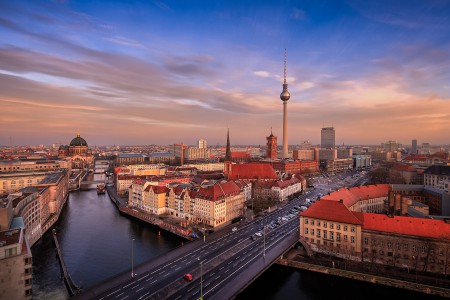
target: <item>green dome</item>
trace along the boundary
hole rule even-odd
[[[82,138],[81,138],[79,134],[77,134],[77,138],[76,136],[70,143],[70,146],[86,146],[86,147],[88,146],[86,141]]]

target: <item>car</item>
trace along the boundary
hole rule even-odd
[[[237,231],[237,227],[233,227],[232,229],[232,233],[233,232]]]
[[[256,236],[261,237],[262,236],[261,232],[259,232],[255,233]]]
[[[187,281],[192,281],[193,278],[191,274],[189,273],[186,274],[182,277]]]

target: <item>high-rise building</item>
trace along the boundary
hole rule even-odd
[[[421,155],[422,154],[430,154],[431,152],[431,148],[430,143],[422,143]]]
[[[288,85],[286,82],[286,51],[285,49],[284,64],[284,77],[283,90],[281,94],[280,93],[280,98],[283,102],[283,154],[282,158],[285,159],[288,157],[288,141],[287,120],[287,102],[290,98],[290,94],[288,90]]]
[[[203,149],[203,148],[207,148],[207,141],[204,139],[199,139],[198,142],[198,148]]]
[[[383,144],[382,145],[386,152],[391,152],[397,151],[403,146],[395,141],[389,141]]]
[[[413,154],[417,154],[417,141],[415,138],[413,141],[412,139],[412,144],[411,153]]]
[[[334,127],[325,127],[321,129],[321,148],[335,148],[335,131]]]
[[[277,137],[273,135],[272,130],[271,133],[266,139],[267,139],[266,158],[268,159],[275,160],[277,157]]]

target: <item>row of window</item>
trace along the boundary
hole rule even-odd
[[[313,229],[305,228],[305,235],[311,234],[309,235],[313,236],[315,235],[315,236],[319,238],[321,237],[324,239],[334,240],[335,238],[335,232],[331,231],[327,231],[325,230],[321,231],[321,229]],[[336,241],[339,242],[341,241],[341,233],[337,231],[336,236]],[[350,239],[351,243],[355,243],[355,237],[350,235]],[[343,235],[343,241],[346,242],[348,241],[348,235]]]
[[[316,224],[316,226],[320,227],[322,224],[323,228],[327,228],[329,224],[329,227],[330,229],[334,229],[334,223],[321,222],[320,220],[316,220],[316,223],[314,219],[309,220],[308,218],[305,218],[305,224],[309,224],[313,226]],[[341,230],[341,226],[340,224],[336,224],[336,230]],[[344,231],[348,231],[348,227],[347,225],[343,225],[343,229]],[[351,226],[350,229],[351,232],[355,232],[355,226]]]

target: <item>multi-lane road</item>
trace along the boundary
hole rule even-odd
[[[196,299],[202,298],[226,299],[231,298],[268,267],[281,254],[293,245],[299,239],[299,215],[292,209],[306,204],[306,198],[315,199],[322,192],[319,187],[289,202],[281,208],[252,220],[242,221],[210,236],[204,241],[195,241],[165,257],[138,268],[133,276],[123,274],[100,286],[93,288],[75,297],[82,299]],[[335,182],[342,182],[348,178],[324,177]],[[192,275],[192,281],[188,281],[182,277],[188,273]],[[231,230],[233,226],[237,227],[236,231]],[[338,186],[333,186],[334,191]]]

